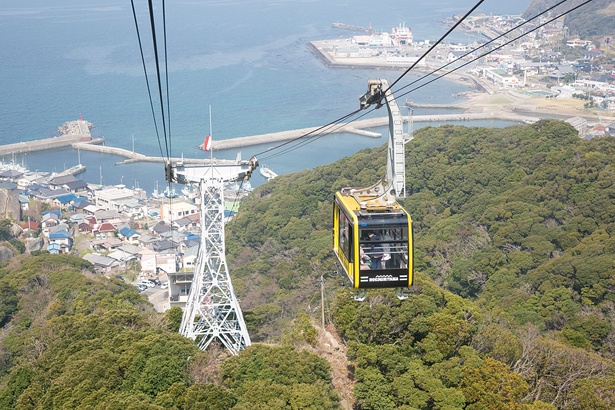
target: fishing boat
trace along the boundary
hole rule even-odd
[[[278,176],[274,171],[269,168],[265,166],[261,166],[259,167],[260,173],[261,175],[269,181],[270,181]]]

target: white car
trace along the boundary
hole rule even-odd
[[[167,289],[169,286],[169,282],[163,282],[160,287],[162,288],[160,289]]]
[[[145,280],[143,280],[140,284],[144,285],[151,288],[155,287],[155,283]]]

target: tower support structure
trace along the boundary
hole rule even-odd
[[[235,173],[235,178],[226,177],[212,168],[203,173],[190,174],[189,170],[177,166],[176,176],[185,183],[196,183],[195,175],[200,174],[198,181],[201,205],[201,240],[192,283],[180,327],[180,334],[196,341],[200,349],[205,350],[214,341],[218,341],[235,355],[251,344],[250,339],[240,306],[234,291],[226,262],[225,251],[224,216],[224,184],[247,173],[239,174]],[[256,165],[252,164],[247,172],[248,176]]]

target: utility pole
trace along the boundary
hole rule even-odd
[[[321,273],[321,320],[323,332],[325,329],[325,315],[324,311],[325,307],[324,298],[324,276],[322,272]]]

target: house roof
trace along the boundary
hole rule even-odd
[[[83,221],[87,216],[87,215],[82,213],[78,213],[70,216],[70,221],[74,223],[77,223]]]
[[[135,245],[126,243],[119,247],[118,249],[130,254],[136,255],[143,251],[143,248],[140,247]]]
[[[70,229],[70,228],[67,223],[61,222],[57,224],[59,225],[49,227],[49,233],[55,233],[59,231],[64,230],[68,232]]]
[[[64,230],[60,230],[49,234],[49,238],[50,240],[55,239],[65,239],[70,238],[70,235],[68,231]]]
[[[185,226],[190,225],[194,222],[187,217],[182,217],[182,218],[175,220],[174,223],[175,224],[178,226]]]
[[[186,249],[184,253],[184,258],[196,257],[198,256],[199,246],[197,245],[198,246],[193,246]]]
[[[87,184],[85,181],[81,180],[76,180],[71,182],[65,183],[65,186],[70,190],[78,190],[87,188]]]
[[[155,242],[159,239],[157,237],[147,234],[142,234],[139,239],[140,243],[142,243],[146,244]]]
[[[171,231],[172,228],[168,225],[166,224],[162,221],[159,221],[152,229],[152,231],[157,233],[160,234],[162,233]]]
[[[88,261],[97,266],[108,267],[109,267],[116,263],[116,260],[112,258],[103,255],[91,253],[89,253],[85,255],[84,254],[83,259]]]
[[[22,224],[22,228],[25,229],[29,229],[37,231],[39,230],[39,224],[36,222],[32,221],[28,222],[27,221]]]
[[[135,258],[135,255],[125,252],[119,249],[118,249],[113,252],[109,253],[107,256],[116,260],[121,261],[127,261]]]
[[[95,212],[95,214],[96,218],[101,221],[113,219],[120,218],[120,213],[115,210],[99,210]]]
[[[160,252],[166,250],[172,249],[176,246],[175,245],[172,241],[166,240],[162,240],[152,244],[152,249],[155,251]]]
[[[100,232],[111,232],[116,230],[115,226],[110,223],[106,222],[101,224],[97,227],[97,230]]]
[[[0,172],[0,177],[5,178],[15,178],[20,176],[23,175],[23,172],[12,169],[10,169]]]
[[[80,201],[75,201],[73,205],[74,208],[77,209],[84,209],[88,207],[89,206],[93,206],[85,197],[84,200]]]
[[[72,175],[65,175],[61,176],[57,176],[50,179],[49,182],[50,185],[63,185],[78,180]]]
[[[73,193],[68,193],[70,194],[63,195],[55,198],[56,200],[62,204],[66,204],[69,203],[79,197]]]
[[[138,235],[138,233],[132,229],[131,229],[127,227],[123,227],[119,232],[121,235],[127,238],[129,238],[135,235]]]

